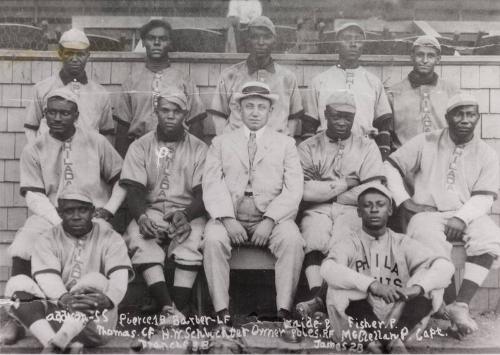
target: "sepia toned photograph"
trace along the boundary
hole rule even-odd
[[[0,0],[0,354],[50,353],[93,354],[330,354],[334,353],[379,354],[500,353],[500,121],[500,0]]]

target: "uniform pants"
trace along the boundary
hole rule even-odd
[[[11,257],[19,257],[25,260],[31,260],[32,249],[37,238],[53,227],[53,225],[43,217],[37,215],[33,215],[28,217],[23,226],[18,231],[15,236],[14,240],[8,249],[8,252]]]
[[[277,260],[275,266],[275,284],[277,296],[276,301],[278,310],[282,309],[291,310],[299,278],[304,256],[304,241],[296,224],[291,220],[285,220],[275,225],[271,233],[269,240],[268,248]],[[203,243],[204,259],[204,267],[208,285],[214,308],[216,312],[229,308],[229,286],[230,270],[229,261],[231,257],[232,245],[224,225],[217,220],[211,219],[207,224],[205,231],[205,238]],[[244,199],[238,207],[237,218],[246,230],[250,239],[258,224],[262,219],[262,213],[256,210],[253,199]]]
[[[319,251],[327,255],[334,241],[346,235],[350,229],[361,226],[361,221],[357,214],[357,208],[354,206],[335,203],[323,203],[315,206],[304,211],[304,215],[301,222],[301,227],[302,235],[306,243],[306,254],[313,251]]]
[[[447,212],[425,212],[419,213],[412,217],[408,226],[407,234],[436,251],[438,255],[443,256],[449,259],[451,256],[452,244],[446,240],[446,236],[444,230],[448,219],[455,215],[455,211]],[[465,248],[467,256],[475,256],[487,253],[491,254],[496,257],[494,262],[492,268],[496,268],[500,267],[500,229],[492,219],[485,215],[477,218],[469,224],[465,231],[463,239],[465,243]]]
[[[117,321],[117,309],[116,305],[113,309],[103,312],[103,314],[88,322],[83,330],[74,340],[90,347],[102,345],[112,338],[102,334],[98,331],[98,326],[108,330],[115,329]],[[43,294],[37,283],[32,279],[24,275],[19,275],[11,278],[6,286],[11,294],[20,291],[26,292],[35,298],[39,298]],[[83,276],[69,291],[77,291],[84,288],[91,287],[101,292],[105,292],[109,281],[105,276],[99,273],[90,273]],[[55,301],[42,299],[39,299],[32,302],[38,302],[42,304],[45,311],[44,315],[56,332],[62,326],[62,321],[56,317],[63,310]],[[18,309],[12,311],[13,316],[19,320],[24,326],[30,327],[23,322],[25,312],[29,312],[31,307],[24,308],[22,303]],[[31,315],[27,318],[33,317]]]
[[[131,260],[134,265],[147,264],[155,264],[164,265],[165,253],[159,239],[145,239],[140,235],[138,223],[133,219],[123,236],[131,255]],[[188,238],[184,242],[179,243],[174,239],[170,240],[167,253],[169,258],[173,257],[176,264],[187,266],[198,266],[202,265],[203,257],[200,250],[201,246],[201,242],[206,221],[205,217],[199,217],[194,219],[190,222],[191,228],[191,232]],[[146,213],[152,220],[160,226],[167,224],[163,221],[163,213],[156,210],[149,209]]]

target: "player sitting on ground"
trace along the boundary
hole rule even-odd
[[[175,319],[180,320],[185,316],[179,311],[184,311],[189,302],[192,288],[203,258],[199,249],[206,221],[202,198],[201,180],[207,148],[206,144],[185,130],[183,124],[189,112],[188,99],[182,91],[164,91],[159,94],[158,103],[155,111],[158,121],[157,128],[132,143],[126,156],[119,184],[128,190],[127,200],[130,211],[134,219],[129,225],[124,236],[131,254],[132,261],[143,275],[153,299],[165,316],[161,325],[172,325]],[[168,247],[168,256],[173,257],[176,266],[172,299],[169,294],[163,270],[165,255],[163,247]]]
[[[429,249],[415,240],[401,234],[396,233],[386,227],[387,221],[392,212],[391,194],[381,183],[368,184],[360,193],[358,200],[358,213],[362,220],[362,227],[355,229],[332,245],[329,255],[321,267],[321,276],[328,282],[327,307],[330,318],[337,334],[356,323],[374,336],[379,331],[383,339],[363,344],[371,351],[378,352],[382,351],[405,352],[403,338],[397,338],[391,341],[387,340],[389,333],[400,334],[403,329],[411,330],[433,310],[437,310],[442,302],[443,288],[447,286],[454,271],[454,266],[448,259],[436,255]],[[373,321],[384,321],[384,327],[363,327],[362,324],[374,324]]]
[[[37,338],[44,347],[44,352],[80,352],[83,346],[100,346],[110,339],[102,335],[115,328],[117,319],[117,309],[127,290],[128,277],[132,270],[126,247],[122,237],[113,230],[110,225],[99,219],[92,221],[95,208],[89,195],[69,187],[59,195],[58,212],[62,219],[62,223],[50,229],[35,241],[32,262],[33,280],[25,275],[18,275],[11,278],[6,285],[6,296],[17,302],[10,310],[12,315]],[[62,320],[56,315],[63,315]]]
[[[464,278],[455,302],[445,307],[449,317],[460,336],[477,330],[477,325],[470,315],[468,305],[479,287],[487,276],[490,269],[499,267],[500,245],[500,228],[487,215],[497,194],[499,187],[499,172],[498,157],[495,151],[473,133],[480,118],[477,99],[468,94],[462,93],[452,97],[448,104],[446,119],[449,128],[419,135],[409,141],[390,156],[385,164],[387,179],[397,205],[405,211],[403,215],[411,217],[407,230],[407,234],[446,257],[451,257],[452,241],[464,241],[467,258],[465,265]],[[414,181],[414,192],[412,197],[406,192],[403,182]]]

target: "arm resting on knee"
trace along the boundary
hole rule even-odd
[[[366,276],[338,263],[331,259],[326,259],[321,266],[321,275],[330,286],[342,289],[355,289],[366,293],[370,285],[374,280],[372,277]]]
[[[397,206],[401,205],[405,201],[411,198],[407,192],[404,186],[403,177],[401,176],[399,171],[388,162],[386,161],[384,165],[385,176],[387,177],[387,183],[389,188],[392,193]]]
[[[68,292],[59,274],[53,273],[46,273],[40,273],[35,275],[34,277],[36,281],[48,299],[57,300],[64,294]]]
[[[48,221],[54,225],[61,223],[61,219],[54,205],[50,201],[46,195],[40,192],[27,191],[25,197],[28,208],[35,214],[44,218]]]
[[[439,258],[434,260],[429,268],[420,268],[410,279],[407,286],[418,285],[422,287],[426,295],[433,290],[442,289],[448,286],[453,275],[455,270],[453,263],[443,258]]]
[[[492,195],[474,195],[458,210],[455,216],[464,221],[467,225],[477,218],[484,215],[488,214],[492,205],[494,200]]]
[[[104,293],[113,303],[114,307],[117,307],[118,305],[123,299],[127,290],[128,280],[128,276],[129,270],[125,269],[119,269],[109,274],[109,281],[108,286]]]

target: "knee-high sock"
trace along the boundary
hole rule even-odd
[[[14,276],[22,274],[31,277],[31,261],[18,257],[13,257],[12,260],[12,267],[11,276]]]
[[[450,285],[445,289],[444,293],[443,300],[446,305],[452,303],[456,300],[457,294],[456,289],[455,278],[456,277],[452,276]]]
[[[159,306],[162,307],[166,305],[171,306],[172,302],[167,286],[163,272],[162,266],[158,265],[153,265],[143,271],[143,276],[147,284],[152,297],[153,297]]]
[[[196,279],[197,273],[197,268],[187,268],[182,266],[178,266],[175,270],[173,290],[172,297],[177,309],[184,310],[190,301],[192,288]]]
[[[318,287],[320,287],[323,282],[323,280],[320,274],[320,269],[322,260],[324,259],[324,255],[319,251],[311,251],[305,255],[304,260],[304,264],[305,272],[308,283],[310,290],[310,296],[313,297],[316,292]]]
[[[472,298],[487,276],[494,259],[493,255],[487,254],[483,254],[476,256],[469,256],[466,260],[464,274],[464,279],[458,293],[456,301],[469,304]]]
[[[55,333],[49,322],[45,318],[45,307],[41,301],[36,300],[29,302],[23,302],[16,308],[12,307],[11,310],[14,316],[27,328],[31,331],[31,332],[40,342],[45,347],[53,337]]]
[[[46,319],[39,319],[30,325],[28,329],[43,346],[46,347],[56,334],[53,329],[49,323]]]

